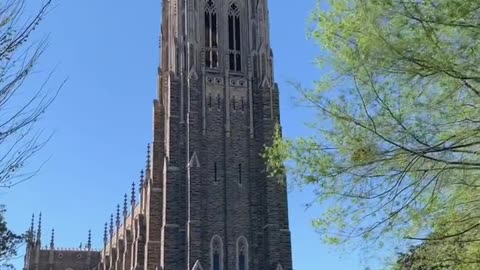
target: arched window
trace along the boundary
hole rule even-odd
[[[211,270],[223,270],[223,243],[221,238],[217,235],[212,238],[210,245],[211,261]]]
[[[218,29],[216,9],[215,2],[212,0],[207,0],[205,6],[205,45],[206,49],[205,60],[205,64],[207,68],[218,68],[218,53],[217,49],[218,45],[218,33],[217,29]]]
[[[240,12],[239,8],[236,3],[232,3],[229,8],[228,15],[228,30],[229,50],[230,50],[229,54],[230,70],[240,72],[242,64],[241,53],[241,33]]]
[[[248,253],[248,243],[246,238],[242,236],[238,238],[237,243],[237,270],[248,270],[248,260],[249,262]]]

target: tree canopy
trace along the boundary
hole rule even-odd
[[[35,175],[36,171],[30,172],[25,171],[26,164],[45,144],[50,138],[42,135],[42,131],[35,130],[35,125],[39,121],[55,98],[59,88],[54,91],[50,91],[47,86],[51,73],[42,85],[26,85],[46,47],[47,38],[33,39],[32,35],[51,6],[52,0],[41,1],[40,9],[29,17],[26,7],[26,0],[6,0],[0,2],[0,190],[11,188]],[[9,267],[8,261],[11,257],[16,256],[18,247],[24,239],[24,235],[16,234],[8,227],[5,218],[5,207],[0,204],[0,268]]]
[[[26,84],[33,74],[38,63],[47,46],[47,37],[36,39],[31,37],[50,8],[52,0],[43,1],[39,11],[29,17],[25,0],[7,0],[0,2],[0,112],[0,170],[0,188],[10,188],[30,178],[36,171],[29,173],[25,171],[19,172],[26,164],[45,144],[49,140],[48,136],[43,136],[42,131],[35,130],[36,125],[56,97],[59,88],[52,91],[48,87],[49,78],[53,74],[48,74],[46,80],[39,85],[30,86]]]
[[[8,259],[17,255],[17,248],[19,244],[24,240],[24,236],[16,234],[10,230],[7,225],[5,218],[4,219],[5,210],[3,206],[0,206],[0,268],[4,267],[9,266],[6,261]]]
[[[480,2],[476,0],[333,0],[327,9],[321,7],[320,2],[312,14],[311,37],[320,44],[326,55],[318,58],[318,63],[328,71],[316,84],[314,89],[300,88],[304,104],[314,108],[317,116],[309,124],[313,132],[312,136],[294,139],[283,139],[277,134],[274,145],[265,150],[272,174],[284,174],[284,162],[290,160],[286,169],[299,184],[314,186],[316,191],[315,203],[328,205],[327,212],[313,222],[328,243],[343,244],[356,239],[369,246],[382,247],[386,242],[393,243],[397,240],[425,241],[446,243],[442,248],[452,247],[449,243],[463,243],[463,251],[458,253],[459,269],[478,269],[479,247],[480,219],[480,57]],[[433,253],[438,257],[445,253]]]

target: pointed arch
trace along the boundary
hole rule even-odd
[[[276,269],[277,270],[283,270],[283,268],[279,262]]]
[[[229,3],[228,12],[228,39],[229,59],[229,66],[230,70],[240,72],[242,68],[241,45],[242,44],[241,39],[241,28],[240,9],[238,4],[234,1]]]
[[[223,242],[220,236],[216,235],[212,237],[210,244],[210,248],[211,266],[211,270],[223,270],[224,255],[224,251]]]
[[[192,269],[193,270],[203,270],[203,269],[199,260],[197,260]]]
[[[248,270],[249,268],[249,248],[247,239],[243,236],[242,236],[237,239],[236,248],[236,260],[237,270]]]
[[[218,44],[218,24],[216,8],[216,4],[214,0],[205,0],[204,17],[204,24],[205,30],[204,28],[205,44],[205,65],[207,68],[211,68],[215,69],[218,68],[218,50],[217,52]]]

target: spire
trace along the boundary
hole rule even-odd
[[[33,244],[34,240],[34,222],[35,216],[36,215],[32,214],[31,223],[28,233],[28,238],[29,244]]]
[[[40,211],[38,223],[37,235],[36,239],[38,243],[39,242],[41,241],[41,228],[42,218],[42,214]]]
[[[33,235],[34,229],[34,223],[35,215],[36,214],[32,213],[31,223],[30,230],[29,229],[30,233],[32,233]]]
[[[112,228],[114,228],[113,221],[113,214],[111,214],[110,219],[110,238],[114,237],[113,236],[114,229]]]
[[[52,227],[51,235],[50,244],[50,249],[52,249],[53,251],[54,247],[54,243],[55,231]]]
[[[151,162],[151,146],[150,142],[147,146],[147,155],[146,168],[147,172],[150,168]]]
[[[87,245],[86,247],[88,251],[90,251],[92,246],[91,237],[91,230],[88,231]]]
[[[120,206],[121,205],[117,204],[116,217],[116,224],[117,230],[120,226]]]
[[[132,182],[131,198],[131,204],[132,206],[135,205],[135,196],[136,192],[135,187],[135,182]]]
[[[143,189],[145,175],[144,174],[144,170],[141,170],[140,181],[140,183],[139,188],[141,194],[142,191],[142,187]]]
[[[124,218],[126,218],[128,213],[127,206],[128,197],[126,193],[124,195],[123,213]]]
[[[105,247],[106,246],[108,239],[108,231],[107,233],[108,229],[108,223],[107,221],[104,225],[104,240],[103,238],[104,242]]]

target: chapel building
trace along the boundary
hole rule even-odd
[[[62,250],[54,247],[53,231],[50,246],[41,247],[41,223],[35,232],[33,222],[30,231],[24,270],[292,270],[291,241],[288,218],[287,193],[283,179],[269,177],[261,154],[265,146],[271,144],[276,126],[279,122],[279,91],[274,79],[273,54],[270,46],[268,0],[162,0],[161,63],[158,72],[158,95],[153,106],[153,142],[149,145],[146,165],[139,185],[133,184],[131,193],[105,226],[104,246],[98,251],[92,249],[90,233],[86,246],[76,250]]]

